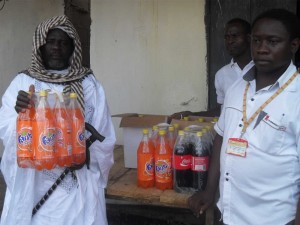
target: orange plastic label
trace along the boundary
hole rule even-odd
[[[155,171],[156,181],[160,183],[166,183],[172,181],[172,176],[171,161],[171,157],[167,155],[157,155],[155,161]]]
[[[154,158],[152,154],[147,154],[143,153],[145,154],[139,154],[138,157],[138,179],[141,180],[147,181],[148,180],[153,180],[154,178]]]

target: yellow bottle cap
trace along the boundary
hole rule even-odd
[[[46,97],[48,94],[49,93],[45,90],[41,90],[39,93],[39,96],[44,97]]]
[[[200,137],[202,136],[202,132],[198,131],[200,132],[197,132],[197,136]]]
[[[70,98],[77,98],[77,93],[72,92],[71,94],[70,92]]]
[[[159,130],[159,135],[165,135],[166,133],[166,131],[164,130]]]
[[[143,129],[142,132],[144,134],[148,134],[149,132],[149,130],[147,129]]]

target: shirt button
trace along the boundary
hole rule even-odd
[[[242,127],[242,124],[239,124],[239,127]]]
[[[229,174],[227,171],[226,175],[230,175]]]
[[[254,101],[254,98],[251,98],[251,101]]]
[[[227,181],[230,179],[226,178],[226,182]]]

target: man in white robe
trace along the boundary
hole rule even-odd
[[[3,141],[5,147],[1,163],[1,168],[7,187],[0,225],[107,225],[104,187],[106,187],[109,171],[113,163],[113,150],[115,142],[115,134],[103,87],[96,79],[91,70],[81,65],[81,47],[78,35],[74,27],[66,16],[58,16],[42,22],[37,28],[33,38],[32,64],[27,70],[18,74],[11,83],[3,96],[0,114],[2,118],[0,122],[0,137]],[[74,92],[78,93],[80,103],[85,116],[85,121],[91,124],[101,134],[106,138],[103,142],[96,141],[90,147],[90,159],[89,170],[85,164],[81,169],[68,174],[33,217],[32,210],[39,201],[62,173],[65,168],[57,167],[51,170],[38,170],[18,167],[16,151],[16,119],[20,111],[28,106],[28,101],[26,93],[33,84],[36,92],[49,89],[54,91],[67,93]]]

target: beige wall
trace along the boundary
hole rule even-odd
[[[0,11],[0,64],[0,96],[2,96],[7,87],[16,74],[20,71],[27,68],[30,65],[32,40],[33,33],[37,24],[47,18],[57,15],[63,14],[64,10],[63,0],[10,0],[12,1],[7,1],[2,11]],[[2,154],[3,149],[0,142],[0,157]]]
[[[158,114],[171,114],[178,111],[187,110],[196,111],[205,110],[207,105],[206,58],[206,47],[204,17],[205,0],[91,0],[91,14],[92,18],[91,35],[91,65],[96,75],[103,85],[106,91],[108,101],[112,114],[116,114],[130,112]],[[118,127],[120,120],[113,118],[117,133],[118,143],[122,143],[122,131]],[[188,105],[183,104],[191,99]]]

